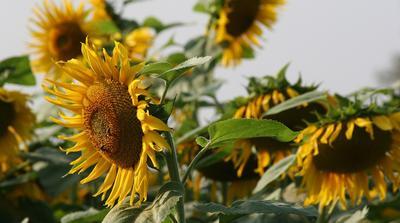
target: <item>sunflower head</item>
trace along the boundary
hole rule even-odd
[[[303,184],[308,195],[305,204],[319,204],[321,210],[325,206],[335,205],[338,201],[344,209],[347,205],[345,196],[349,196],[353,204],[359,203],[364,197],[370,200],[378,197],[385,199],[387,191],[387,180],[393,184],[393,189],[397,190],[400,183],[400,179],[397,173],[400,166],[400,146],[399,142],[400,130],[400,113],[387,106],[378,105],[374,103],[366,105],[356,98],[352,101],[340,97],[341,106],[332,109],[324,116],[320,117],[318,121],[310,125],[301,132],[296,140],[301,145],[297,154],[297,164],[303,177]],[[345,100],[347,106],[342,105]],[[369,184],[369,177],[373,183]]]
[[[304,104],[295,108],[289,109],[273,115],[263,116],[270,108],[287,100],[308,92],[315,90],[317,86],[304,86],[299,79],[294,85],[285,78],[286,66],[280,71],[276,77],[271,76],[267,76],[260,78],[251,78],[247,89],[249,94],[249,98],[240,98],[234,101],[231,105],[233,113],[233,118],[271,119],[281,122],[290,128],[296,130],[301,130],[306,127],[307,122],[317,121],[317,114],[326,112],[325,104],[318,102]],[[258,166],[256,170],[259,174],[263,174],[266,167],[272,163],[276,162],[291,154],[294,147],[291,143],[281,142],[271,138],[262,137],[236,141],[236,149],[230,155],[230,159],[232,159],[238,169],[238,175],[240,176],[246,163],[252,152],[253,146],[257,152]]]
[[[150,114],[149,107],[154,101],[148,91],[148,86],[145,82],[144,78],[138,75],[144,64],[131,66],[127,49],[119,43],[116,43],[111,57],[104,49],[102,55],[98,55],[99,50],[87,43],[82,45],[83,62],[75,59],[60,63],[60,68],[75,81],[71,83],[58,82],[47,80],[54,87],[44,86],[45,91],[56,97],[47,97],[49,101],[70,111],[72,117],[59,113],[62,120],[52,119],[57,123],[65,127],[78,129],[79,133],[73,136],[61,136],[61,138],[74,142],[74,146],[64,150],[68,152],[80,152],[81,156],[71,163],[73,167],[69,174],[86,171],[89,167],[94,166],[91,172],[81,183],[86,183],[105,175],[105,180],[95,195],[101,195],[104,200],[107,196],[106,205],[113,206],[115,202],[121,203],[127,195],[131,195],[130,204],[139,204],[146,199],[150,175],[147,160],[150,159],[152,164],[157,167],[155,152],[160,151],[164,148],[169,148],[164,138],[160,136],[160,131],[169,131],[170,129],[159,119]]]
[[[33,39],[29,46],[32,50],[33,57],[32,66],[35,71],[48,73],[58,78],[61,75],[54,62],[61,60],[65,61],[74,58],[81,56],[80,43],[85,41],[86,36],[88,35],[87,22],[87,12],[83,9],[83,5],[81,4],[75,9],[69,0],[64,0],[62,6],[58,6],[47,0],[42,7],[38,7],[34,9],[35,17],[31,20],[36,27],[31,29],[31,34]]]
[[[277,9],[284,4],[284,0],[225,0],[222,7],[218,7],[219,11],[214,27],[216,32],[216,42],[221,45],[223,49],[222,62],[226,66],[239,64],[246,50],[251,49],[253,45],[260,46],[259,38],[262,34],[262,27],[272,28],[272,26],[276,21]]]
[[[3,88],[0,88],[0,175],[5,172],[11,167],[21,161],[18,155],[22,145],[32,137],[32,129],[35,122],[35,117],[28,106],[28,96],[16,91],[8,91]]]

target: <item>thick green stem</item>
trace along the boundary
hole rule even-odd
[[[195,157],[189,165],[182,179],[182,183],[185,184],[185,183],[189,177],[191,173],[191,172],[196,166],[198,162],[203,156],[206,152],[207,151],[211,141],[209,141],[204,147]]]
[[[179,172],[178,161],[175,144],[174,143],[172,135],[170,132],[166,133],[166,138],[171,148],[170,150],[165,152],[165,155],[169,173],[171,181],[175,181],[181,183],[180,178]],[[186,223],[185,219],[184,200],[184,192],[179,200],[176,207],[178,214],[178,222],[181,223]]]

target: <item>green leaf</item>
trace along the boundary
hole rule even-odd
[[[98,222],[102,221],[104,217],[105,217],[109,210],[108,209],[100,210],[102,211],[92,208],[87,209],[89,210],[75,212],[68,214],[61,218],[61,223],[87,223]]]
[[[217,122],[209,126],[208,130],[210,137],[211,143],[209,148],[220,146],[238,139],[252,138],[263,137],[273,137],[279,141],[286,142],[290,142],[296,137],[298,133],[291,130],[283,124],[279,122],[271,120],[242,119],[231,119]]]
[[[148,206],[148,203],[143,204],[139,207],[134,207],[129,204],[130,197],[128,197],[119,205],[117,205],[110,210],[110,211],[105,217],[102,222],[103,223],[134,223],[139,214]]]
[[[163,24],[158,18],[151,16],[149,17],[148,17],[144,20],[143,25],[144,26],[150,27],[156,30],[157,34],[158,33],[166,29],[182,25],[182,23],[179,23]]]
[[[245,47],[243,49],[242,59],[243,58],[247,59],[251,59],[255,58],[255,53],[253,48],[249,46]]]
[[[144,67],[140,72],[140,74],[146,75],[151,74],[158,74],[163,73],[173,68],[173,67],[170,63],[166,62],[154,62],[156,63],[151,63],[144,66]]]
[[[176,52],[178,53],[174,53],[168,56],[167,59],[166,59],[168,63],[173,64],[179,64],[183,62],[188,59],[185,55],[184,53]]]
[[[196,143],[201,146],[203,147],[207,146],[205,145],[210,141],[204,137],[200,136],[196,138]]]
[[[258,182],[254,190],[253,189],[253,193],[256,193],[262,191],[267,185],[275,180],[289,168],[295,160],[296,156],[297,155],[291,155],[281,160],[277,163],[275,164],[266,171]]]
[[[88,24],[88,25],[92,31],[98,35],[110,35],[115,33],[120,32],[120,31],[116,24],[111,20],[101,20],[97,21],[93,21]]]
[[[12,57],[4,60],[0,62],[0,86],[4,85],[6,83],[10,83],[30,86],[34,86],[36,83],[36,81],[31,69],[30,64],[29,58],[26,54],[22,56]]]
[[[207,132],[207,130],[209,126],[207,124],[206,126],[202,126],[194,129],[185,133],[184,135],[180,137],[176,140],[176,144],[179,144],[184,142],[188,140],[195,139],[196,137],[197,136]]]
[[[203,212],[215,214],[219,214],[221,222],[229,222],[225,220],[228,219],[227,218],[231,220],[246,215],[259,213],[260,214],[287,215],[292,214],[303,216],[310,219],[313,219],[317,217],[318,213],[314,207],[308,207],[306,208],[299,206],[287,203],[276,201],[252,200],[248,200],[246,201],[237,201],[233,202],[231,206],[227,207],[223,205],[214,203],[199,204],[194,207]]]
[[[276,114],[302,105],[305,103],[308,103],[324,99],[327,97],[326,92],[312,91],[290,99],[279,104],[273,107],[263,114],[263,117]]]
[[[203,64],[209,61],[211,59],[210,55],[205,57],[195,57],[191,58],[176,66],[166,71],[160,75],[158,77],[167,81],[167,83],[171,84],[172,82],[178,78],[183,74],[192,68]]]
[[[24,174],[16,176],[15,178],[10,179],[0,182],[0,188],[3,188],[14,187],[18,185],[26,183],[30,181],[32,181],[37,178],[37,174],[34,172],[29,172]]]

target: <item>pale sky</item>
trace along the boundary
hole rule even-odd
[[[279,19],[272,32],[266,31],[264,36],[263,49],[259,49],[255,60],[242,63],[239,67],[231,69],[216,69],[216,76],[227,81],[219,93],[219,98],[224,100],[236,96],[245,94],[246,76],[272,74],[285,64],[291,61],[291,67],[289,71],[289,78],[294,81],[300,72],[305,82],[314,83],[322,83],[322,88],[333,92],[348,93],[362,87],[368,86],[372,87],[377,86],[376,73],[390,67],[392,58],[395,54],[400,53],[400,1],[396,0],[287,0],[287,4],[279,14]],[[158,43],[174,34],[178,41],[183,42],[204,32],[204,27],[207,21],[207,15],[195,13],[191,10],[196,0],[145,0],[132,5],[126,9],[125,14],[140,21],[149,15],[153,15],[160,18],[167,23],[179,21],[192,24],[186,27],[170,30],[161,36]],[[0,59],[26,52],[26,43],[29,39],[28,27],[28,18],[32,15],[31,8],[36,2],[40,4],[41,0],[1,0],[0,5],[0,25],[1,29],[0,54]]]

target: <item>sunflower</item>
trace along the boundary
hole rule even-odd
[[[250,83],[248,89],[253,96],[243,102],[239,102],[240,105],[233,105],[236,109],[232,117],[238,119],[242,118],[251,119],[260,119],[265,118],[275,120],[281,122],[290,128],[296,130],[301,130],[306,127],[306,122],[316,120],[316,113],[324,113],[326,109],[322,103],[318,102],[306,104],[273,115],[263,116],[270,108],[283,102],[290,98],[294,98],[302,94],[315,90],[315,87],[311,87],[301,86],[301,81],[295,84],[291,84],[283,77],[272,77],[268,76],[261,79],[255,78],[250,79]],[[255,171],[261,175],[263,174],[267,166],[277,162],[291,154],[294,147],[289,143],[280,142],[270,138],[261,137],[259,138],[245,139],[239,140],[235,142],[235,149],[226,159],[233,161],[237,169],[238,176],[242,175],[243,169],[249,158],[253,153],[253,148],[255,148],[258,162],[258,166]],[[263,83],[264,78],[268,79],[267,83]]]
[[[35,72],[42,72],[47,73],[51,77],[57,79],[62,75],[54,62],[62,60],[64,61],[81,56],[80,43],[85,41],[85,39],[88,34],[87,20],[86,22],[87,13],[81,3],[75,10],[70,0],[63,0],[63,7],[58,7],[53,2],[45,1],[44,6],[35,8],[34,12],[36,17],[31,19],[35,26],[37,27],[31,30],[31,34],[34,40],[28,45],[32,50],[33,58],[32,63],[32,67]]]
[[[199,201],[200,195],[200,191],[203,183],[208,182],[211,188],[210,197],[212,201],[218,201],[217,195],[218,187],[221,187],[224,183],[227,187],[224,203],[228,204],[232,203],[236,199],[243,198],[247,196],[251,193],[259,179],[259,175],[253,172],[257,165],[256,157],[253,154],[249,159],[244,168],[243,173],[240,177],[237,176],[235,167],[233,161],[226,161],[222,159],[221,160],[213,161],[211,164],[203,165],[197,168],[198,173],[191,184],[193,189],[195,199]],[[209,152],[204,159],[210,158],[213,156],[221,156],[217,153],[222,152],[221,148],[219,152]]]
[[[297,142],[303,142],[299,149],[297,157],[297,164],[303,177],[303,184],[308,196],[305,201],[305,205],[318,204],[321,211],[323,207],[335,205],[338,201],[343,209],[347,207],[346,196],[348,195],[352,204],[359,204],[364,196],[369,200],[377,198],[385,199],[388,186],[385,179],[391,182],[395,191],[400,184],[400,177],[398,173],[400,169],[400,112],[385,114],[359,115],[343,120],[321,124],[311,124],[298,135]],[[368,182],[372,178],[372,184]]]
[[[110,20],[110,16],[108,15],[107,8],[107,4],[106,0],[89,0],[93,8],[93,19],[98,21],[99,20]]]
[[[145,60],[146,55],[148,50],[151,46],[153,44],[154,36],[154,35],[151,29],[147,27],[142,27],[132,31],[126,36],[124,41],[129,53],[130,58],[135,61],[139,62]]]
[[[28,96],[16,91],[8,91],[0,87],[0,174],[2,174],[21,161],[18,155],[21,147],[24,143],[30,139],[32,135],[31,131],[35,122],[35,117],[31,111],[27,104]]]
[[[83,60],[87,63],[88,67],[82,62],[75,59],[60,63],[60,68],[75,81],[71,83],[65,83],[48,80],[54,87],[44,86],[45,91],[57,97],[47,97],[48,101],[72,112],[74,116],[70,117],[60,113],[61,120],[53,119],[57,123],[65,127],[79,129],[79,133],[72,136],[61,136],[61,138],[76,143],[73,147],[65,149],[66,153],[75,152],[80,152],[82,156],[70,163],[73,167],[68,174],[80,173],[94,166],[90,174],[80,182],[83,184],[92,181],[105,174],[105,179],[95,196],[102,194],[103,201],[107,196],[105,204],[110,207],[114,205],[117,200],[119,204],[130,194],[130,204],[139,204],[146,200],[149,180],[148,157],[153,165],[158,168],[155,153],[169,147],[165,139],[160,135],[159,131],[170,131],[166,124],[157,118],[149,114],[149,107],[152,100],[147,89],[145,79],[137,74],[143,68],[144,63],[131,66],[126,48],[121,43],[116,43],[111,57],[103,48],[103,55],[96,54],[97,50],[86,41],[82,46]]]
[[[249,48],[253,45],[259,46],[260,44],[258,37],[262,35],[262,25],[270,29],[277,19],[277,9],[286,2],[283,0],[225,0],[223,5],[220,11],[218,21],[216,27],[216,42],[222,45],[223,49],[222,64],[226,66],[239,64],[243,56],[245,48]]]

